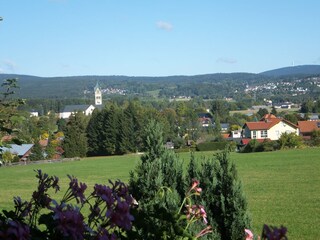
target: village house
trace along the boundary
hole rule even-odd
[[[213,119],[211,114],[209,113],[199,113],[198,116],[198,120],[201,126],[203,127],[207,127],[212,126],[212,119]]]
[[[74,114],[78,112],[81,112],[86,115],[91,115],[95,108],[93,105],[67,105],[66,107],[65,105],[64,111],[59,114],[59,118],[67,119],[68,118],[72,115],[70,114]]]
[[[299,136],[299,127],[296,125],[284,119],[280,118],[278,118],[274,115],[270,114],[266,114],[260,121],[256,122],[246,122],[243,127],[242,130],[242,138],[245,139],[249,139],[266,140],[264,139],[273,140],[278,140],[283,133],[294,133]]]
[[[300,135],[304,138],[302,139],[308,140],[310,139],[313,131],[315,131],[320,130],[320,121],[298,121],[299,131],[300,129]]]
[[[20,158],[18,159],[21,161],[27,161],[29,156],[30,156],[32,148],[35,145],[33,144],[23,144],[19,145],[15,144],[10,144],[6,147],[0,147],[2,153],[7,151],[11,153],[11,154],[16,156]]]

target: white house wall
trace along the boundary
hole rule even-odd
[[[267,130],[267,137],[261,137],[261,131],[263,131],[264,130],[251,130],[246,126],[243,131],[244,138],[258,139],[264,139],[266,138],[272,140],[278,140],[283,133],[290,133],[294,132],[297,135],[299,135],[299,129],[297,128],[295,128],[288,124],[282,121],[279,123]],[[254,131],[256,132],[256,136],[255,138],[253,137],[253,133]]]
[[[61,112],[59,117],[64,119],[68,119],[70,117],[71,113],[72,112]]]
[[[85,110],[84,114],[88,116],[89,115],[91,115],[95,108],[93,105],[91,105]]]
[[[296,133],[294,134],[299,135],[299,129],[297,128],[295,128],[282,121],[280,122],[268,130],[268,138],[272,140],[278,140],[280,138],[281,134],[286,133]]]

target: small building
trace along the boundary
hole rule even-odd
[[[220,124],[221,128],[221,132],[227,132],[229,130],[230,126],[230,124],[228,123],[222,123]]]
[[[59,113],[59,118],[67,119],[68,118],[72,115],[70,114],[74,114],[78,112],[83,112],[86,116],[91,115],[95,108],[95,106],[91,105],[68,105],[64,108],[63,112]]]
[[[174,149],[174,143],[170,141],[168,141],[167,143],[166,141],[165,148],[168,149]]]
[[[300,136],[301,136],[306,140],[310,139],[313,131],[315,131],[320,130],[320,121],[298,121],[298,125],[300,132]]]
[[[30,117],[38,117],[39,115],[38,111],[30,111]]]
[[[15,144],[11,144],[7,147],[0,147],[1,150],[3,154],[3,152],[8,151],[12,154],[18,156],[20,160],[25,161],[27,161],[29,156],[30,156],[32,148],[35,145],[33,144],[25,144],[19,145]]]
[[[278,140],[283,133],[294,133],[299,136],[299,127],[296,125],[284,119],[278,118],[272,114],[266,114],[260,121],[256,122],[246,122],[243,127],[242,130],[242,138],[253,139],[263,139]]]
[[[199,113],[198,116],[198,120],[201,126],[203,127],[207,127],[212,126],[212,119],[213,119],[211,114],[207,112],[208,113]]]

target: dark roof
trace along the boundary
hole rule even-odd
[[[198,116],[198,118],[212,118],[212,115],[209,113],[199,113]]]
[[[228,123],[222,123],[220,124],[221,128],[229,128],[230,124]]]
[[[84,111],[88,109],[90,105],[69,105],[65,106],[65,107],[63,112],[71,112]]]
[[[8,151],[19,156],[22,156],[30,150],[33,146],[33,144],[24,144],[20,145],[14,144],[9,145],[11,146],[5,147],[0,147],[0,148],[3,152]]]

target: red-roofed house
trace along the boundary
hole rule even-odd
[[[320,121],[298,121],[299,131],[300,129],[300,135],[305,139],[310,139],[313,131],[320,130]]]
[[[298,135],[299,135],[299,127],[296,125],[284,119],[278,118],[275,116],[271,114],[266,114],[260,121],[256,122],[246,122],[243,127],[242,130],[242,138],[253,139],[263,139],[278,140],[283,133],[294,133]]]

